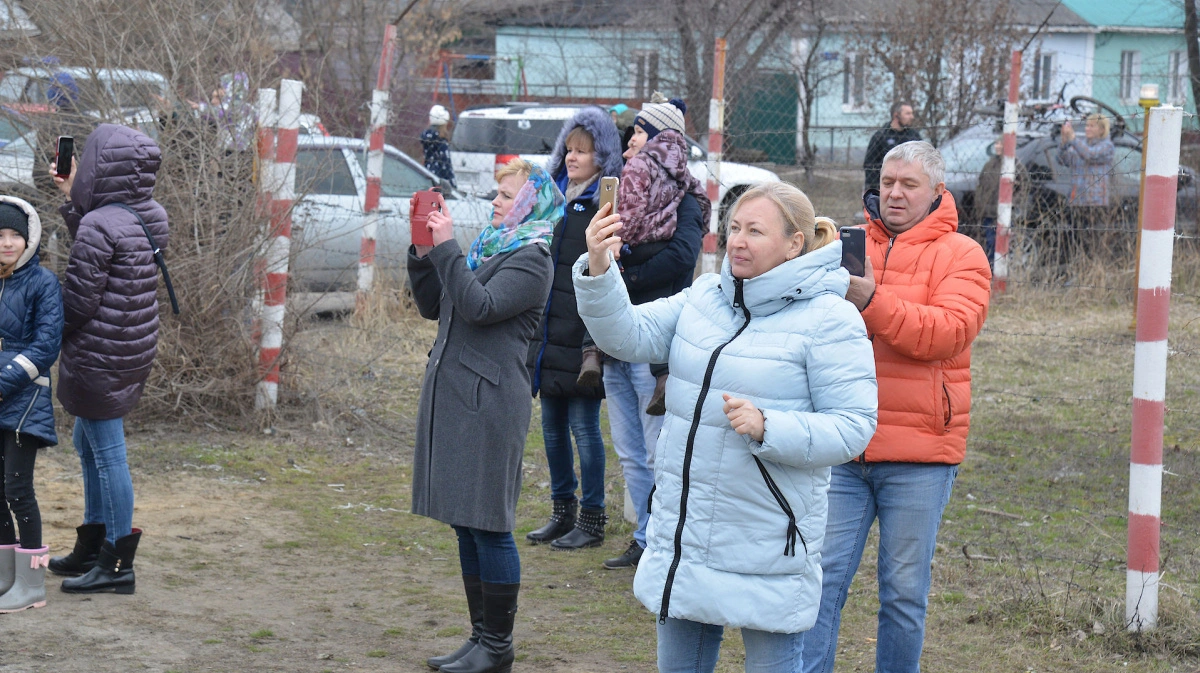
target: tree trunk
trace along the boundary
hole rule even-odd
[[[1193,103],[1196,109],[1200,110],[1200,50],[1198,21],[1197,17],[1196,0],[1184,0],[1185,22],[1184,27],[1188,58],[1188,70],[1193,96]]]

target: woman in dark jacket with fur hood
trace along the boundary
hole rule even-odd
[[[579,385],[585,327],[577,312],[571,270],[574,261],[587,250],[585,230],[599,206],[599,178],[619,176],[623,167],[621,139],[610,115],[599,107],[584,107],[564,124],[546,168],[566,197],[565,216],[553,233],[551,252],[555,267],[553,284],[546,303],[536,339],[532,342],[528,361],[534,395],[540,395],[544,441],[550,473],[553,507],[549,523],[526,536],[534,544],[549,542],[554,549],[573,549],[598,546],[603,543],[606,520],[604,498],[605,451],[600,428],[600,405],[605,393],[602,386]],[[581,468],[576,479],[571,439],[573,434]],[[581,485],[581,499],[576,499],[575,490]]]
[[[132,527],[134,494],[127,462],[123,418],[138,403],[156,353],[159,318],[157,296],[158,272],[147,230],[160,248],[167,248],[168,226],[166,210],[151,198],[161,160],[159,147],[147,135],[126,126],[102,124],[90,135],[79,163],[68,179],[54,178],[71,200],[59,209],[73,238],[63,284],[64,329],[60,361],[58,397],[65,410],[77,417],[72,436],[83,470],[85,509],[74,550],[70,555],[50,560],[50,571],[63,575],[84,575],[61,583],[63,592],[134,594],[133,561],[141,531]]]

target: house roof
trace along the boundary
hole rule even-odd
[[[1087,29],[1092,26],[1086,19],[1059,0],[1015,0],[1011,3],[1014,21],[1017,25],[1028,26],[1036,28],[1046,21],[1046,30],[1057,31],[1068,31],[1073,28]],[[1051,19],[1045,21],[1048,14]]]
[[[592,0],[563,0],[556,2],[510,0],[508,13],[502,15],[498,13],[493,14],[495,24],[502,26],[549,27],[560,28],[595,28],[639,24],[638,18],[645,15],[646,3],[642,0],[607,0],[603,3],[597,3]]]
[[[1184,20],[1181,3],[1175,0],[1063,0],[1063,4],[1082,17],[1089,23],[1098,28],[1118,31],[1122,29],[1149,29],[1182,31]]]

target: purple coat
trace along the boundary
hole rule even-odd
[[[78,165],[69,203],[59,209],[73,238],[63,285],[64,327],[59,369],[58,398],[69,414],[95,420],[121,418],[138,403],[156,353],[159,313],[157,300],[158,272],[149,242],[133,213],[112,204],[123,203],[137,211],[161,248],[167,248],[168,224],[166,211],[151,197],[162,155],[153,140],[132,128],[102,123],[91,135]]]

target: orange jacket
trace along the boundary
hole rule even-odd
[[[991,275],[988,262],[980,244],[957,232],[957,210],[951,194],[945,191],[939,206],[926,218],[904,233],[894,235],[885,228],[878,213],[878,201],[867,201],[867,253],[873,265],[876,289],[862,315],[874,347],[879,394],[878,428],[861,461],[961,464],[965,454],[971,397],[970,346],[984,324],[989,304]]]

